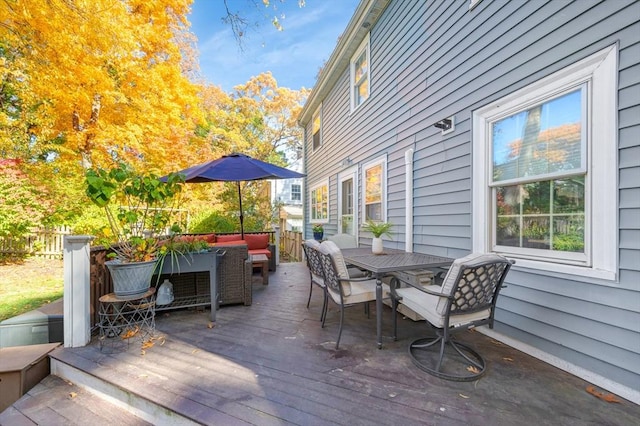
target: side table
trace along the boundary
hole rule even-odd
[[[155,287],[151,287],[148,291],[139,296],[123,297],[116,296],[115,293],[109,293],[99,298],[99,339],[101,352],[105,345],[110,344],[115,347],[119,343],[126,343],[127,347],[132,338],[140,338],[143,342],[153,335],[155,331]]]
[[[264,254],[256,254],[251,256],[252,266],[256,268],[260,268],[262,277],[263,285],[268,285],[269,281],[269,261],[268,257]]]

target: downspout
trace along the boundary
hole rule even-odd
[[[414,201],[413,192],[413,156],[414,150],[410,149],[405,152],[405,172],[406,176],[405,185],[405,241],[405,252],[413,252],[413,199]]]

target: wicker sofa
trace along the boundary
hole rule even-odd
[[[195,233],[185,234],[182,238],[189,238],[203,240],[207,242],[213,247],[217,247],[223,244],[244,244],[248,246],[248,251],[250,255],[257,254],[266,254],[269,260],[269,271],[273,272],[276,271],[276,248],[273,242],[273,232],[244,232],[244,241],[239,233]]]
[[[220,252],[225,254],[221,258],[217,269],[218,297],[219,305],[243,304],[248,306],[252,304],[252,265],[249,255],[247,245],[239,244],[218,244],[214,247]],[[157,306],[155,311],[161,311],[189,307],[210,305],[211,301],[210,292],[210,281],[208,272],[188,272],[184,273],[163,274],[157,282],[159,286],[166,278],[173,284],[174,302],[168,305]],[[153,284],[157,281],[154,277]]]

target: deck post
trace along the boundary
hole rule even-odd
[[[64,237],[63,251],[64,281],[63,314],[64,334],[64,347],[80,347],[85,346],[91,341],[90,324],[90,243],[93,237],[84,235],[69,235]]]
[[[274,234],[275,253],[276,261],[276,265],[279,265],[280,239],[280,226],[276,224],[273,227],[275,233]]]

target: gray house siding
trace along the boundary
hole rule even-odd
[[[618,165],[618,218],[618,228],[617,277],[615,281],[539,272],[513,266],[498,304],[496,332],[573,366],[609,380],[640,394],[640,233],[640,2],[628,0],[526,1],[483,0],[471,11],[468,0],[448,1],[391,1],[370,31],[371,61],[370,69],[371,97],[354,112],[349,112],[349,67],[334,70],[341,74],[322,99],[310,98],[310,102],[322,102],[323,148],[312,154],[309,129],[306,133],[305,165],[309,184],[318,178],[329,179],[330,223],[325,226],[326,235],[337,231],[337,175],[343,168],[341,161],[347,157],[359,166],[383,154],[387,154],[387,216],[395,226],[392,241],[384,241],[387,247],[405,248],[405,151],[413,148],[413,251],[461,258],[472,250],[472,232],[476,225],[472,213],[473,153],[472,112],[611,45],[618,46]],[[455,114],[455,131],[444,136],[433,124]],[[360,236],[360,244],[370,244],[365,234]],[[358,193],[362,195],[362,184],[360,175]],[[357,206],[362,219],[361,197]],[[303,113],[302,123],[310,129]]]

